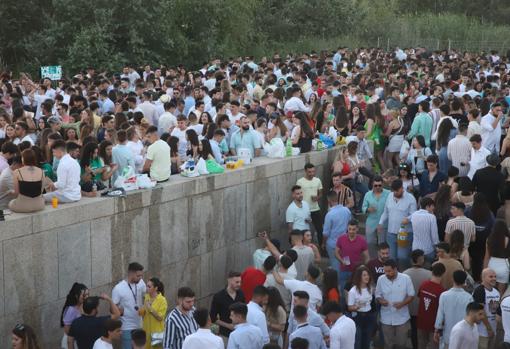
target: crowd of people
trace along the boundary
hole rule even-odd
[[[166,299],[162,282],[156,277],[143,281],[143,265],[130,263],[127,278],[116,285],[111,295],[89,296],[86,285],[73,284],[62,313],[63,348],[109,348],[119,340],[123,349],[157,347],[167,349],[220,348],[234,349],[399,348],[497,349],[510,347],[509,247],[510,237],[510,117],[510,58],[492,53],[431,52],[421,48],[386,52],[380,49],[339,49],[333,52],[265,58],[256,63],[252,57],[213,60],[194,72],[182,66],[135,69],[127,65],[120,74],[99,74],[92,68],[54,85],[48,78],[36,83],[24,73],[16,81],[9,73],[3,74],[0,104],[0,206],[22,213],[44,209],[46,201],[73,202],[106,190],[129,168],[148,174],[153,181],[164,182],[187,167],[182,164],[205,161],[210,169],[221,167],[231,155],[264,156],[264,145],[278,139],[303,153],[316,149],[319,142],[340,145],[330,171],[331,182],[317,177],[314,164],[305,164],[303,176],[289,190],[293,196],[285,215],[290,248],[285,249],[286,241],[272,239],[268,232],[258,233],[263,247],[253,252],[253,266],[229,273],[225,288],[214,294],[209,308],[195,307],[195,292],[184,285]],[[13,348],[37,348],[32,329],[22,323],[13,330]],[[101,299],[109,304],[111,315],[97,316]],[[169,311],[167,302],[176,298],[177,306]]]

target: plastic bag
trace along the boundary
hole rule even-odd
[[[264,145],[264,149],[266,153],[269,158],[284,158],[285,156],[285,146],[281,138],[273,138],[270,143],[265,143]]]
[[[142,174],[137,176],[137,183],[136,181],[137,186],[141,189],[149,189],[155,187],[156,183],[156,182],[151,180],[148,176],[147,174]]]
[[[333,147],[335,145],[335,141],[331,138],[328,136],[324,134],[320,134],[319,137],[319,138],[322,142],[324,146],[324,147],[328,149]]]
[[[183,176],[188,177],[197,177],[200,175],[193,159],[191,159],[184,162],[181,166],[181,170],[180,174]]]
[[[113,185],[113,187],[117,188],[121,188],[127,191],[137,190],[138,189],[137,182],[137,178],[134,169],[130,166],[126,166],[122,172],[123,173],[119,176],[118,176]]]
[[[224,168],[213,159],[208,159],[206,162],[206,167],[208,172],[212,174],[222,173],[226,170]]]
[[[299,147],[293,147],[292,150],[292,156],[296,156],[300,154],[300,152],[301,152]]]
[[[205,160],[202,158],[201,157],[197,163],[196,167],[200,175],[206,175],[210,173],[208,172]]]

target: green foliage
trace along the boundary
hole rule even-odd
[[[407,46],[422,45],[432,48],[443,48],[449,45],[462,49],[477,50],[484,48],[505,49],[509,44],[505,40],[510,37],[506,19],[510,13],[510,2],[506,0],[316,0],[96,0],[3,0],[0,9],[0,62],[5,62],[10,69],[37,72],[41,65],[62,64],[67,75],[90,66],[108,70],[117,70],[125,64],[173,64],[184,63],[195,67],[212,58],[245,55],[263,56],[277,51],[283,53],[335,48],[339,45],[356,46]]]

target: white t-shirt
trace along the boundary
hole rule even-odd
[[[509,343],[510,343],[510,297],[505,297],[501,302],[500,306],[501,310],[502,323],[504,331],[504,342]]]
[[[14,144],[17,145],[25,141],[29,141],[32,146],[34,145],[34,141],[33,140],[30,136],[31,135],[27,135],[21,139],[19,138],[15,138],[13,141]]]
[[[318,286],[307,281],[291,280],[284,280],[284,285],[290,292],[292,295],[296,291],[304,291],[308,293],[309,297],[309,303],[308,308],[314,311],[317,311],[317,309],[322,303],[322,293]]]
[[[297,206],[294,201],[288,206],[286,213],[286,223],[292,223],[293,230],[310,230],[310,225],[306,220],[311,219],[311,214],[309,206],[307,202],[303,200],[301,203],[303,205],[300,207]]]
[[[497,323],[496,322],[496,315],[498,307],[499,307],[500,295],[499,291],[495,287],[490,291],[485,288],[485,301],[484,308],[488,321],[492,328],[494,333],[496,332]],[[478,329],[479,335],[483,337],[488,337],[487,328],[483,323],[478,323]]]
[[[367,312],[371,310],[372,293],[366,288],[361,289],[361,293],[359,293],[357,289],[354,285],[349,291],[348,296],[348,306],[352,306],[357,305],[361,306],[358,311],[361,312]]]
[[[123,308],[124,312],[121,318],[122,322],[122,331],[137,329],[141,327],[141,318],[138,314],[138,312],[135,307],[139,308],[143,306],[143,298],[146,291],[146,285],[142,279],[138,284],[128,284],[127,280],[122,280],[112,289],[112,299],[114,303]]]
[[[103,340],[101,339],[103,338],[98,338],[95,342],[93,348],[94,349],[113,349],[113,345]]]
[[[170,128],[174,128],[177,124],[177,120],[175,116],[171,113],[169,112],[165,112],[159,117],[158,124],[158,134],[160,135],[166,132],[170,132],[169,131]]]
[[[178,147],[178,153],[180,158],[185,158],[186,154],[187,146],[186,134],[186,130],[183,131],[176,127],[171,133],[171,136],[175,136],[175,137],[179,138]]]

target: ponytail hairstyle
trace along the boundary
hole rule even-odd
[[[74,283],[67,296],[66,295],[66,300],[62,310],[61,317],[61,327],[64,327],[64,323],[63,320],[65,312],[68,307],[75,306],[78,304],[81,294],[88,289],[84,284],[78,283]]]
[[[154,277],[149,280],[153,283],[153,284],[158,290],[159,293],[163,296],[164,296],[164,285],[160,279],[156,277]]]

